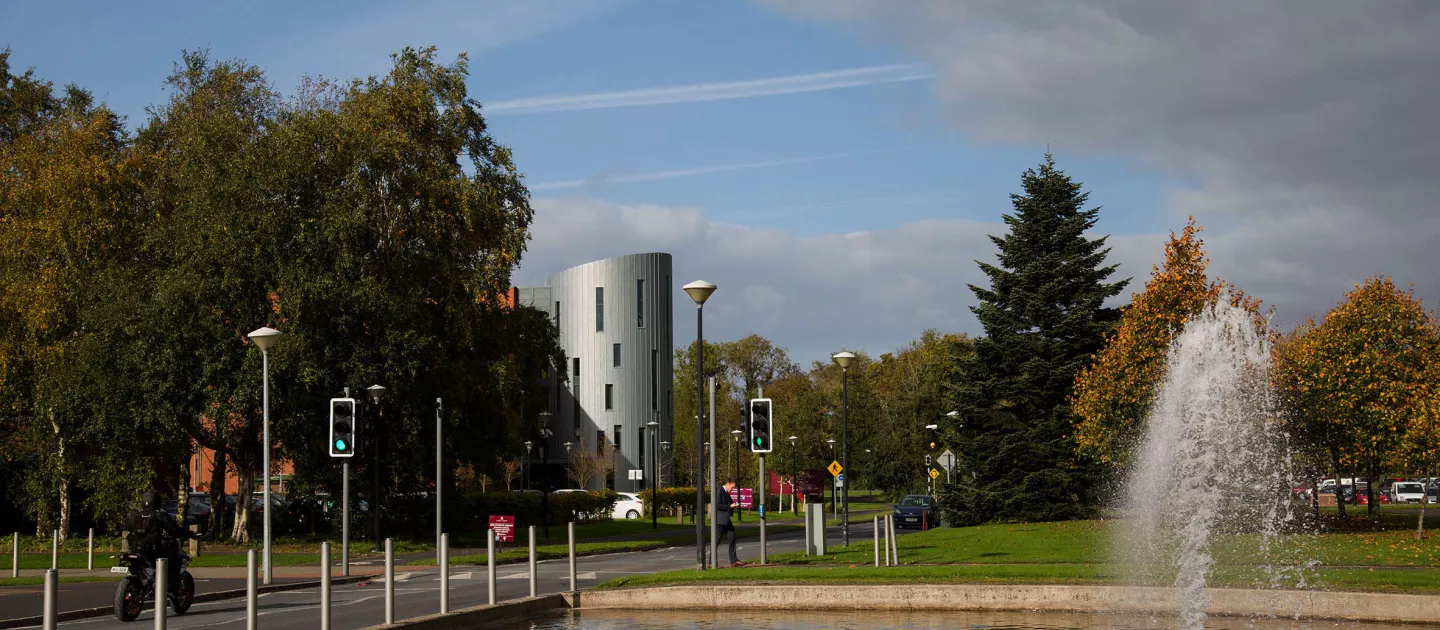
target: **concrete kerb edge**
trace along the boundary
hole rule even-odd
[[[62,622],[98,617],[113,614],[113,606],[59,612],[57,621]],[[315,580],[314,582],[298,582],[257,587],[257,595],[261,594],[318,588],[321,583]],[[248,593],[244,588],[225,591],[217,591],[195,595],[194,603],[199,603],[245,597]],[[0,620],[0,630],[42,625],[44,617],[38,616]],[[364,576],[332,577],[331,582],[332,586],[351,584],[374,579],[376,575],[362,575]]]
[[[538,615],[571,608],[569,594],[552,594],[530,598],[526,598],[489,605],[483,605],[443,614],[436,614],[399,621],[395,623],[370,626],[362,630],[376,630],[400,628],[408,628],[428,630],[466,630],[491,627],[534,617]]]
[[[971,611],[1026,611],[1177,615],[1173,589],[1162,587],[1133,587],[1109,585],[1038,585],[1034,584],[862,585],[853,584],[733,585],[683,585],[592,590],[570,597],[574,608],[631,610],[676,609],[707,610],[800,610]],[[1273,618],[1419,624],[1434,624],[1440,617],[1440,595],[1334,591],[1265,590],[1210,588],[1207,614],[1218,617]]]

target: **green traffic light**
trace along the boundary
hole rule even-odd
[[[348,449],[348,445],[344,439],[336,439],[335,444],[336,450],[340,451],[344,451]]]

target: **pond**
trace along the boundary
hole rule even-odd
[[[1132,629],[1165,629],[1178,627],[1177,618],[1085,613],[998,612],[950,612],[756,611],[739,613],[707,610],[673,611],[596,610],[592,611],[571,611],[510,626],[506,630],[649,630],[672,629],[737,630],[855,630],[1008,629],[1043,629],[1047,630],[1103,628]],[[1261,630],[1300,629],[1326,630],[1353,629],[1358,630],[1411,629],[1415,626],[1319,621],[1222,618],[1211,617],[1204,628]]]

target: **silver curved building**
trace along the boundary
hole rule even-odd
[[[532,465],[556,468],[582,451],[596,454],[603,442],[614,447],[615,471],[604,481],[592,480],[589,489],[607,487],[628,492],[648,487],[656,476],[652,468],[652,454],[662,470],[669,470],[665,448],[654,454],[657,444],[670,441],[673,422],[672,256],[667,253],[646,253],[609,258],[573,267],[550,276],[544,286],[516,288],[516,302],[548,311],[558,324],[561,346],[567,358],[568,385],[553,384],[547,428],[553,433],[544,448],[532,454]],[[564,477],[562,470],[552,469],[549,476],[559,487]],[[660,423],[658,436],[646,427],[652,421]],[[631,470],[643,471],[641,479],[632,479]],[[568,454],[564,443],[572,443]]]

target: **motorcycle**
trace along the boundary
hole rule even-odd
[[[128,573],[117,585],[114,596],[113,609],[116,618],[123,622],[130,622],[139,617],[146,602],[154,599],[156,563],[150,558],[135,553],[123,553],[117,557],[120,565],[111,569],[114,573]],[[194,603],[195,591],[194,579],[188,572],[188,565],[191,559],[189,554],[181,550],[178,555],[180,565],[178,575],[169,586],[168,601],[175,614],[184,615]]]

